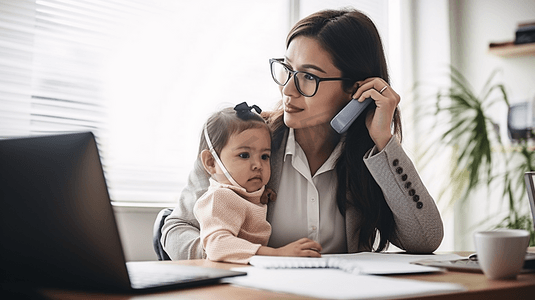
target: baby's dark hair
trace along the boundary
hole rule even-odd
[[[232,134],[236,134],[252,128],[266,128],[271,136],[271,130],[259,113],[250,112],[245,116],[234,108],[229,107],[221,110],[209,117],[203,129],[208,131],[209,138],[217,154],[220,155],[222,149],[224,148]],[[208,144],[205,138],[204,132],[202,131],[199,148],[199,154],[204,150],[209,150]]]

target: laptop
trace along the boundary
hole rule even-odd
[[[535,174],[534,170],[529,172],[525,172],[524,177],[529,201],[532,215],[532,223],[535,230]]]
[[[171,262],[126,262],[109,195],[95,137],[91,132],[0,140],[0,231],[1,251],[0,258],[2,286],[13,284],[29,284],[36,287],[53,287],[113,292],[140,292],[218,283],[223,278],[246,275],[246,273],[220,269],[178,265]]]
[[[454,270],[472,272],[482,272],[481,268],[477,260],[477,256],[475,253],[466,258],[442,261],[437,261],[425,260],[412,262],[421,265],[446,268],[450,270]],[[531,210],[533,224],[535,227],[535,172],[525,172],[524,176],[526,188]],[[525,260],[522,271],[520,272],[525,273],[535,272],[535,253],[531,252],[526,252]]]

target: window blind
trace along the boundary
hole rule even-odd
[[[242,0],[225,3],[219,1],[125,0],[7,0],[0,3],[0,138],[30,136],[85,131],[91,131],[96,135],[111,196],[114,201],[175,203],[195,160],[201,124],[214,109],[244,101],[274,103],[277,93],[269,79],[268,60],[271,54],[278,55],[284,44],[276,36],[287,30],[286,0],[278,0],[267,3]],[[242,83],[243,94],[253,95],[261,90],[272,90],[257,97],[239,98],[234,90]],[[277,35],[268,36],[268,30]]]
[[[268,58],[284,56],[284,40],[294,18],[289,11],[301,7],[300,18],[312,10],[352,5],[358,9],[361,1],[340,1],[327,4],[321,1],[297,0],[252,1],[246,0],[221,1],[215,0],[191,1],[161,0],[1,0],[0,5],[0,138],[86,131],[91,131],[96,135],[112,200],[116,202],[159,203],[169,206],[175,205],[195,161],[203,121],[215,110],[244,101],[256,104],[266,110],[271,109],[280,97],[278,89],[270,77]],[[376,12],[386,12],[383,5]],[[363,1],[369,4],[376,1]]]
[[[26,135],[30,130],[31,87],[33,48],[33,30],[35,22],[35,4],[31,1],[27,1],[5,0],[0,7],[0,127],[1,131],[0,136],[8,137],[6,136]]]

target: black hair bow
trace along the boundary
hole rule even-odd
[[[236,112],[239,118],[246,120],[250,119],[254,114],[252,111],[253,109],[259,114],[263,111],[256,105],[249,106],[246,102],[242,102],[234,107],[234,109]]]

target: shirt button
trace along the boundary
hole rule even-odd
[[[407,174],[403,174],[401,178],[402,178],[403,181],[406,181],[408,177]]]
[[[423,207],[423,203],[421,202],[417,202],[416,205],[417,208],[420,209]]]
[[[419,195],[414,195],[413,197],[413,201],[416,202],[418,202],[420,198]]]
[[[393,166],[398,166],[399,162],[399,160],[398,159],[394,159],[393,162]]]
[[[405,183],[405,188],[409,189],[411,187],[412,183],[410,181]]]
[[[396,170],[397,174],[402,174],[403,172],[403,168],[399,167],[397,167]]]
[[[318,228],[316,226],[312,226],[312,230],[314,231]]]
[[[409,192],[409,196],[414,196],[415,194],[415,190],[414,189],[410,189]]]
[[[315,202],[315,198],[311,198],[311,202]]]

